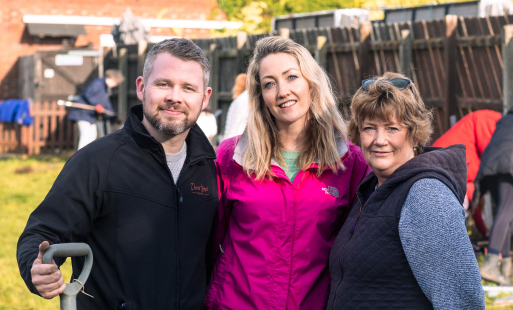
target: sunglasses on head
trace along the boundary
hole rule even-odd
[[[395,78],[388,80],[393,86],[399,89],[403,89],[410,85],[410,90],[413,92],[411,84],[411,80],[407,79],[399,78]],[[362,81],[362,88],[367,91],[369,91],[370,86],[375,83],[378,80],[374,78],[372,79],[367,79]]]

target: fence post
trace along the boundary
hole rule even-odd
[[[246,70],[246,62],[247,44],[248,34],[245,32],[238,32],[237,35],[237,74],[244,73]]]
[[[146,56],[147,44],[147,42],[145,41],[139,41],[138,43],[138,47],[137,66],[137,76],[142,76],[143,74],[144,64]]]
[[[317,44],[315,52],[315,57],[319,65],[327,72],[328,72],[327,63],[327,43],[326,45],[327,40],[326,36],[318,36],[317,39]]]
[[[290,29],[286,28],[282,28],[280,29],[279,30],[279,36],[285,38],[290,38]]]
[[[505,114],[513,105],[513,88],[512,90],[513,82],[513,25],[504,25],[502,33],[502,49],[503,71],[503,92],[504,96],[503,107]]]
[[[455,68],[457,49],[456,33],[458,22],[458,17],[455,15],[446,15],[445,20],[446,32],[444,42],[444,64],[445,76],[444,93],[445,97],[443,101],[443,107],[444,111],[440,126],[443,132],[447,131],[450,127],[450,121],[451,117],[454,119],[458,113],[458,104],[456,95],[456,91],[458,78],[457,71]]]
[[[399,52],[400,72],[409,78],[413,79],[411,70],[412,56],[412,36],[409,30],[401,30],[401,42],[399,48]]]
[[[218,103],[219,91],[219,58],[217,44],[212,43],[210,46],[210,50],[209,55],[210,53],[209,61],[211,66],[210,85],[212,89],[212,94],[209,101],[209,109],[212,111],[216,111],[219,107]]]
[[[127,68],[127,59],[128,61],[127,52],[127,48],[121,48],[119,52],[118,70],[122,73],[125,78],[125,80],[118,85],[118,118],[122,127],[127,117],[127,79],[126,81],[128,71]]]
[[[372,28],[371,22],[362,22],[359,28],[360,38],[360,42],[358,52],[358,61],[360,69],[359,76],[360,81],[366,78],[371,75],[370,69],[370,59],[369,55],[370,47],[370,41],[371,37],[370,36]]]

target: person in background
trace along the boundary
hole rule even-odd
[[[474,182],[475,186],[474,202],[478,201],[482,194],[490,191],[491,197],[496,205],[496,215],[490,233],[488,248],[488,252],[485,256],[485,260],[481,266],[480,270],[482,279],[495,282],[501,285],[511,285],[510,279],[511,275],[512,261],[510,253],[511,241],[511,233],[510,224],[513,220],[513,106],[496,124],[496,128],[490,141],[484,151],[481,157],[481,161],[477,175]],[[500,255],[502,255],[501,269],[502,273],[499,270]]]
[[[246,88],[246,84],[247,74],[240,74],[236,77],[232,92],[234,101],[230,105],[227,114],[226,122],[223,136],[223,140],[228,139],[235,136],[241,135],[244,131],[246,127],[248,114],[249,114],[249,100],[248,93],[245,88]]]
[[[95,122],[97,114],[101,114],[106,110],[113,112],[112,104],[109,98],[109,89],[115,87],[124,80],[122,73],[117,70],[110,69],[105,71],[105,77],[96,79],[91,82],[80,96],[77,102],[91,105],[95,107],[97,111],[76,108],[72,108],[68,115],[68,119],[72,120],[77,122],[79,134],[78,149],[82,148],[93,141],[97,138],[97,126]]]
[[[473,198],[474,188],[474,181],[479,169],[481,155],[488,144],[495,130],[496,122],[503,116],[499,112],[488,110],[480,110],[468,114],[460,120],[437,140],[432,145],[436,147],[446,147],[456,144],[464,144],[466,148],[467,174],[467,185],[466,200],[470,205],[470,210],[473,210],[473,217],[478,231],[484,236],[488,235],[486,227],[484,223],[481,210],[477,205],[473,207],[471,203]]]
[[[214,237],[215,266],[205,302],[206,309],[325,309],[329,285],[328,256],[335,237],[356,196],[356,187],[369,171],[359,148],[347,142],[346,125],[338,110],[327,76],[305,48],[291,40],[279,37],[267,37],[258,41],[248,71],[249,114],[247,127],[243,134],[223,141],[217,148],[217,172],[220,200]]]
[[[214,138],[217,134],[218,129],[217,125],[217,121],[215,115],[212,113],[205,107],[200,114],[199,119],[198,117],[197,123],[198,125],[207,137],[211,144],[214,145],[214,141],[213,140]]]
[[[357,192],[358,198],[335,241],[330,256],[331,288],[328,304],[328,310],[341,309],[485,309],[484,292],[481,283],[478,266],[465,226],[465,212],[462,206],[466,189],[466,174],[465,149],[463,145],[456,145],[443,149],[423,146],[428,142],[432,129],[431,124],[432,114],[425,106],[416,87],[411,80],[398,73],[387,72],[382,76],[364,81],[352,99],[349,135],[354,143],[362,148],[365,159],[372,171],[359,186]]]

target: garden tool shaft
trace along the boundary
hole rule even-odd
[[[68,107],[72,107],[81,109],[92,110],[96,110],[95,107],[87,104],[80,103],[62,100],[59,100],[57,101],[58,105],[63,105]],[[111,116],[114,116],[117,115],[113,112],[106,110],[104,110],[103,113],[104,114]]]

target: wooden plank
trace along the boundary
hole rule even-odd
[[[37,141],[39,143],[40,147],[44,149],[46,144],[49,140],[49,122],[50,116],[47,112],[42,118],[42,130],[41,139]],[[46,100],[43,104],[42,109],[43,111],[48,111],[49,109],[49,104]]]
[[[373,51],[371,52],[372,56],[374,67],[370,67],[372,74],[369,76],[376,75],[380,75],[381,73],[380,59],[378,53],[379,52]],[[377,33],[375,29],[376,25],[374,23],[371,27],[370,32],[370,43],[372,46],[372,43],[378,41]],[[370,47],[369,45],[369,49],[370,51]]]
[[[479,73],[477,64],[476,60],[474,56],[473,48],[469,45],[468,50],[470,58],[470,63],[473,65],[469,68],[472,68],[474,72],[473,72],[472,76],[475,77],[477,83],[478,89],[480,93],[480,97],[483,98],[485,97],[483,86],[481,82],[481,74]],[[468,32],[466,24],[465,19],[462,19],[462,27],[464,31],[464,35],[468,37]],[[475,18],[474,21],[476,21]]]
[[[400,72],[411,79],[412,77],[411,67],[413,51],[412,50],[412,36],[409,30],[401,30],[401,44],[399,48],[399,52]]]
[[[491,98],[496,97],[491,93],[496,89],[492,86],[493,78],[493,73],[490,68],[493,63],[484,63],[490,58],[484,57],[483,52],[483,48],[475,48],[475,52],[482,71],[483,72],[483,76],[486,86],[484,89],[484,97]],[[483,26],[483,23],[479,21],[490,21],[486,18],[478,19],[478,29],[479,34],[485,35],[486,32]],[[488,51],[488,46],[484,47],[485,52]],[[492,30],[494,29],[488,28],[487,30]],[[488,55],[490,53],[487,53],[487,57]]]
[[[365,22],[360,24],[359,33],[360,37],[360,41],[358,53],[359,73],[359,80],[362,80],[371,75],[373,73],[369,69],[369,59],[371,27],[372,27],[370,22]]]
[[[329,44],[327,45],[327,49],[328,51],[333,53],[348,52],[356,52],[356,51],[359,47],[360,43],[356,42],[349,42],[347,43],[341,43]]]
[[[28,142],[30,138],[30,131],[32,128],[32,126],[22,126],[21,130],[20,149],[20,153],[22,154],[26,154],[31,155],[28,148]]]
[[[501,87],[502,85],[500,80],[499,79],[500,73],[498,72],[499,70],[495,64],[493,59],[491,50],[487,46],[486,50],[492,73],[498,94],[499,94],[499,98],[503,98],[502,88]],[[488,31],[492,37],[495,33],[495,32],[492,26],[489,16],[486,16]],[[498,59],[502,59],[499,51],[499,44],[502,45],[501,41],[498,42],[498,43],[494,45],[494,50]],[[497,21],[499,20],[496,16],[495,20]],[[502,62],[500,66],[502,70]]]
[[[50,114],[49,121],[50,131],[49,136],[49,140],[51,143],[55,143],[58,141],[57,136],[57,117],[58,113],[57,106],[58,106],[56,102],[50,102],[49,105],[49,111],[54,113]]]
[[[220,101],[231,101],[233,100],[232,95],[232,93],[228,91],[224,91],[226,92],[218,92],[218,95],[217,100]]]
[[[118,109],[117,113],[118,117],[122,125],[124,123],[127,117],[128,113],[127,90],[128,90],[127,79],[128,77],[127,48],[121,48],[119,51],[119,56],[118,69],[123,75],[123,76],[127,77],[123,82],[119,83],[118,88],[118,97],[117,95],[118,103]]]
[[[40,153],[40,145],[39,141],[41,137],[41,115],[40,117],[39,113],[41,110],[42,105],[39,101],[34,104],[34,111],[33,109],[34,117],[34,130],[35,128],[34,135],[32,141],[34,149],[34,155],[36,155]]]
[[[428,98],[423,98],[423,102],[427,105],[426,106],[434,108],[443,108],[444,104],[444,98],[436,97],[432,97]]]
[[[355,48],[349,53],[343,53],[337,54],[338,62],[342,65],[341,68],[342,83],[344,84],[345,93],[340,95],[341,98],[352,97],[353,93],[361,86],[360,80],[358,80],[358,61],[357,48]],[[351,27],[346,27],[342,33],[342,38],[344,42],[355,43],[353,35],[355,28]],[[350,116],[349,111],[347,111],[347,105],[345,105],[343,111],[345,116],[348,117]]]
[[[248,51],[249,43],[248,38],[248,34],[245,32],[238,32],[237,37],[237,52],[236,56],[237,60],[236,59],[237,67],[237,74],[243,73],[246,72],[247,68],[246,59],[246,55]]]
[[[469,108],[474,110],[485,109],[489,109],[498,111],[502,110],[503,106],[503,100],[499,99],[477,98],[464,98],[458,97],[457,99],[458,107],[461,108]]]
[[[209,102],[210,109],[213,111],[217,110],[219,107],[219,79],[224,77],[219,76],[220,67],[219,64],[219,54],[218,56],[219,51],[216,44],[211,44],[210,49],[210,56],[209,60],[211,68],[211,73],[210,86],[213,90]]]
[[[496,45],[501,43],[501,36],[499,35],[482,35],[480,36],[472,36],[458,37],[457,40],[457,46],[472,47],[492,47]]]
[[[237,49],[225,49],[217,51],[217,53],[219,58],[232,58],[237,57]]]
[[[504,93],[503,110],[505,112],[511,107],[513,106],[513,90],[511,86],[513,82],[513,25],[508,25],[503,27],[503,37],[502,52],[504,68],[503,71],[503,89]]]
[[[444,63],[446,79],[445,84],[444,82],[445,91],[443,92],[445,96],[444,101],[444,114],[441,120],[440,126],[444,132],[450,128],[450,115],[457,115],[456,97],[457,79],[456,70],[453,70],[453,65],[456,60],[456,31],[458,23],[458,18],[454,15],[448,15],[445,17],[446,31],[445,36],[444,59]]]
[[[438,73],[437,66],[441,64],[435,59],[435,54],[432,47],[428,45],[428,50],[431,63],[431,70],[434,74],[434,78],[437,89],[437,92],[443,91],[442,88],[442,82]],[[426,22],[422,21],[423,26],[425,30],[425,32],[429,34],[429,29]]]
[[[459,46],[459,50],[464,67],[465,73],[467,77],[467,80],[469,84],[469,89],[471,93],[472,97],[476,97],[475,88],[470,71],[469,63],[466,56],[465,51],[462,46]],[[461,32],[460,36],[466,36],[466,30],[463,28],[465,24],[464,21],[463,17],[460,17],[460,23],[462,30],[462,34]]]
[[[339,94],[342,95],[344,94],[344,91],[340,69],[338,62],[336,51],[332,50],[330,51],[329,47],[334,47],[335,41],[336,37],[337,39],[339,38],[334,36],[337,32],[343,31],[339,28],[329,28],[328,33],[328,38],[331,43],[332,41],[332,45],[326,47],[332,58],[333,66],[332,65],[333,70],[328,69],[328,74],[335,70],[335,75],[337,83],[337,89]]]
[[[316,56],[317,63],[325,70],[323,71],[327,71],[327,48],[326,50],[327,44],[326,45],[327,40],[327,37],[323,36],[318,36],[317,39],[317,45],[315,57]]]
[[[66,119],[66,114],[65,107],[63,106],[59,106],[58,104],[57,108],[58,116],[58,141],[61,145],[62,143],[62,148],[64,149],[66,145],[66,142],[64,134],[64,130]]]

